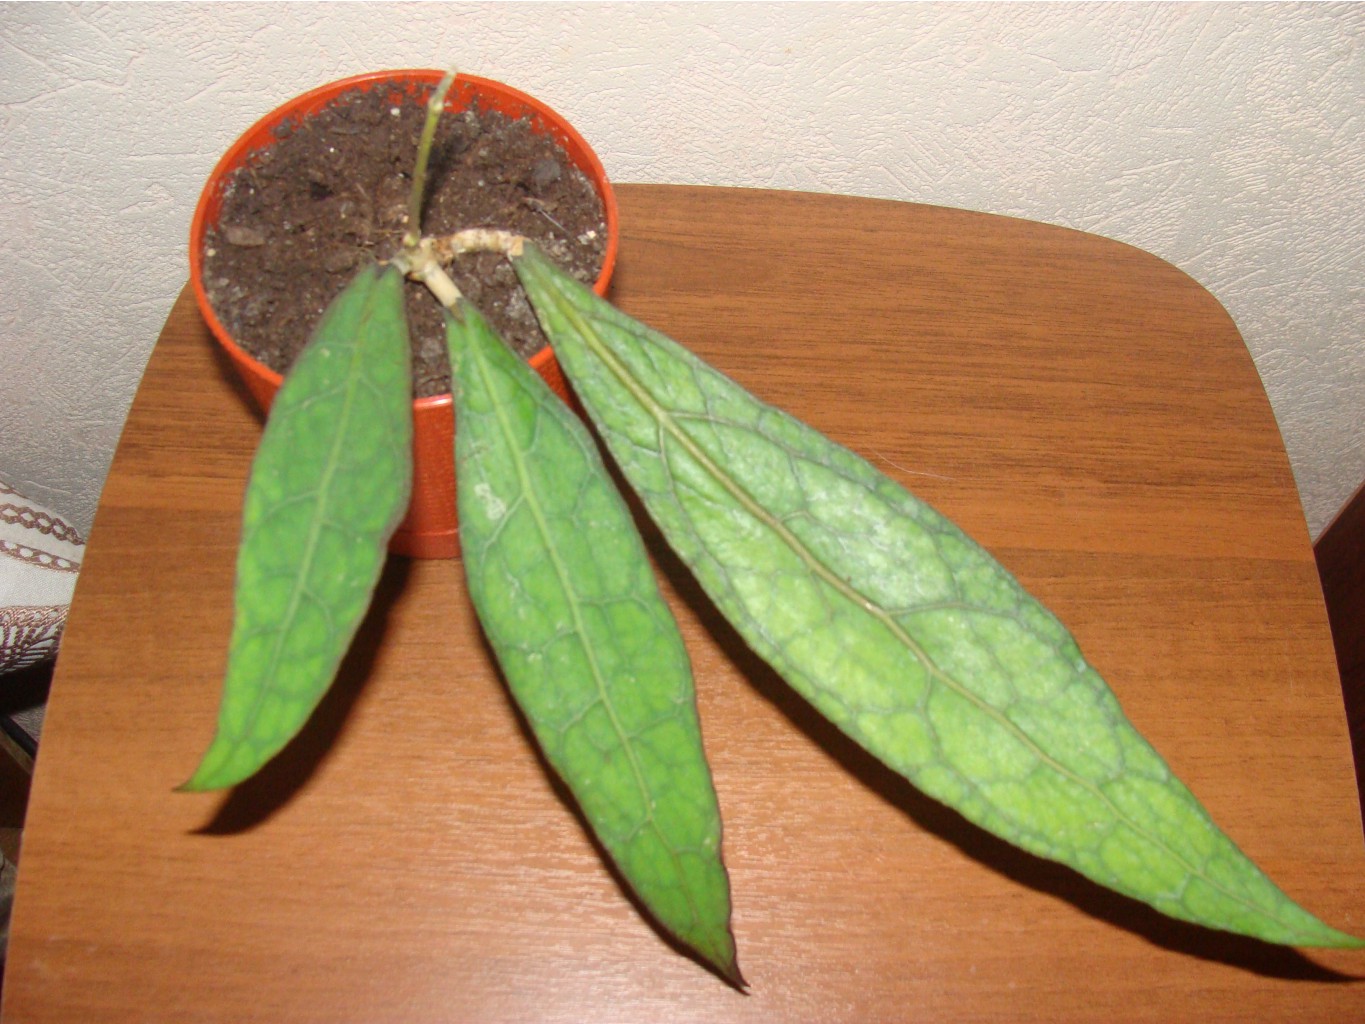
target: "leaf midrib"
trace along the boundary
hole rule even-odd
[[[538,493],[533,484],[504,403],[493,400],[496,418],[508,449],[513,452],[519,485],[526,507],[530,509],[543,545],[550,555],[551,563],[571,609],[575,638],[590,664],[598,701],[605,710],[620,746],[625,751],[646,817],[644,822],[622,840],[627,843],[644,826],[652,828],[679,869],[677,853],[665,838],[655,819],[652,795],[628,734],[618,716],[607,691],[604,674],[593,646],[587,640],[588,632],[580,610],[580,599],[572,575],[552,537]],[[472,353],[486,395],[494,395],[489,366],[478,345],[467,341],[466,345]],[[690,893],[683,889],[695,920],[698,914]]]
[[[356,370],[366,362],[363,345],[358,342],[349,347],[349,363],[347,367],[343,403],[319,483],[312,495],[316,509],[325,509],[331,496],[331,489],[339,468],[356,396],[365,376]],[[315,514],[311,519],[298,572],[291,591],[283,626],[276,630],[269,661],[269,677],[272,681],[276,678],[285,638],[301,604],[303,595],[311,592],[308,581],[316,557],[325,517]],[[380,278],[376,276],[366,293],[356,329],[356,338],[364,338],[377,311],[373,300]],[[268,693],[263,686],[258,691],[247,721],[254,722]],[[327,620],[329,629],[335,629],[330,610],[323,602],[316,602]],[[275,505],[272,511],[290,503],[288,499]],[[293,413],[301,412],[309,402],[294,408]]]

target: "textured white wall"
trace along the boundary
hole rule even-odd
[[[985,210],[1057,223],[1117,238],[1167,258],[1207,286],[1232,313],[1254,355],[1282,427],[1312,531],[1317,534],[1365,475],[1365,125],[1365,5],[924,5],[448,4],[281,5],[254,4],[0,5],[0,294],[0,473],[76,520],[88,524],[129,402],[159,328],[186,276],[185,236],[196,195],[218,154],[253,120],[293,94],[338,76],[385,67],[456,65],[536,93],[569,117],[594,144],[614,180],[727,184],[842,192]]]

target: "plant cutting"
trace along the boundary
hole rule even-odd
[[[688,659],[632,522],[585,427],[497,337],[445,269],[471,252],[494,252],[509,261],[604,445],[667,541],[743,639],[820,712],[888,767],[988,831],[1179,919],[1287,945],[1361,947],[1365,942],[1328,926],[1292,901],[1237,848],[1134,728],[1064,626],[963,532],[858,456],[754,396],[668,338],[629,318],[573,279],[533,243],[512,232],[482,228],[426,238],[418,226],[429,133],[423,132],[403,245],[387,263],[363,268],[326,313],[281,391],[263,436],[245,502],[234,628],[217,734],[186,789],[220,789],[247,778],[290,741],[324,694],[364,612],[405,495],[406,328],[397,292],[405,275],[425,283],[444,311],[457,410],[455,457],[468,591],[509,687],[540,744],[626,881],[660,924],[729,981],[740,985],[715,796],[701,746]],[[428,127],[440,116],[440,89],[428,112]]]

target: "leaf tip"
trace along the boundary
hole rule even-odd
[[[174,793],[203,793],[228,788],[232,783],[219,784],[215,779],[202,777],[202,773],[196,772],[195,775],[172,789]]]
[[[240,745],[226,744],[217,737],[204,755],[199,765],[192,776],[173,790],[179,793],[197,793],[227,789],[251,777],[265,763]]]
[[[1324,933],[1309,945],[1320,948],[1355,949],[1365,949],[1365,939],[1349,933],[1325,926]]]
[[[174,793],[199,793],[208,792],[225,787],[216,785],[211,778],[205,778],[202,768],[194,773],[190,778],[173,788]]]
[[[693,956],[724,981],[739,992],[747,994],[749,985],[739,968],[736,943],[728,924],[721,930],[715,931],[708,937],[696,935],[686,936],[676,932],[671,933]]]
[[[750,986],[740,970],[736,955],[732,952],[727,962],[723,964],[717,964],[721,978],[742,994],[748,995]]]

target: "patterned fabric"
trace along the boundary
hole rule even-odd
[[[55,656],[86,543],[78,530],[47,509],[0,480],[0,675],[26,667]]]

